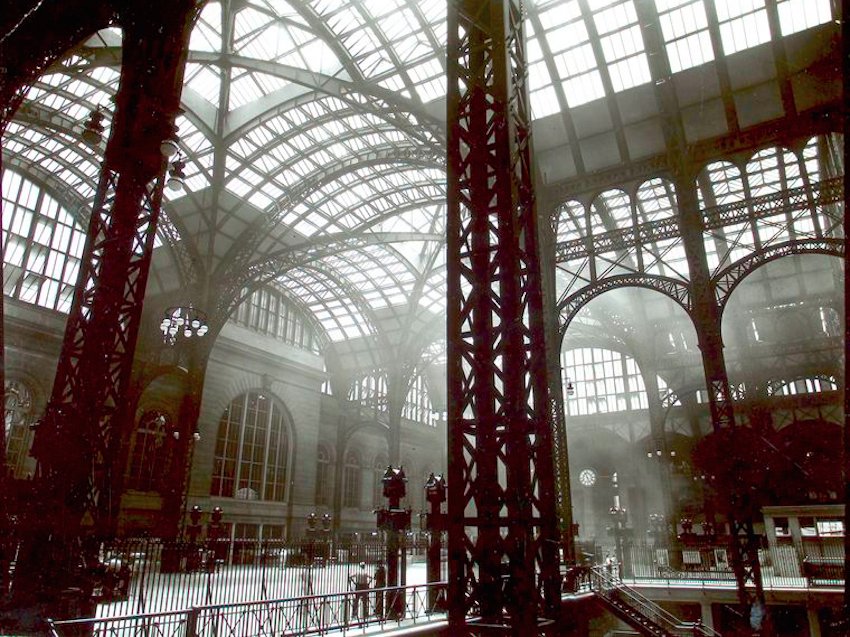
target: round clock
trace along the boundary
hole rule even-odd
[[[579,474],[579,480],[582,485],[587,486],[593,486],[596,482],[597,477],[596,472],[592,469],[588,468],[582,470]]]

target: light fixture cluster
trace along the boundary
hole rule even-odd
[[[190,306],[175,306],[167,309],[161,322],[160,329],[163,335],[164,342],[171,345],[182,339],[189,339],[203,337],[209,330],[205,313]]]
[[[179,192],[185,190],[185,162],[180,154],[179,139],[177,132],[177,126],[172,124],[171,129],[168,135],[160,144],[160,150],[163,157],[169,162],[168,173],[166,180],[166,186],[173,192]]]
[[[665,455],[661,449],[657,449],[654,451],[648,451],[646,455],[649,459],[656,458],[660,458]],[[676,457],[676,450],[671,450],[666,453],[671,459]]]
[[[166,180],[166,185],[172,192],[179,192],[185,190],[185,172],[184,174],[185,163],[178,154],[178,158],[169,166],[168,172],[168,176]]]
[[[160,145],[160,152],[168,164],[167,176],[165,185],[172,191],[176,193],[185,190],[185,169],[186,163],[180,153],[179,140],[176,124],[172,124],[169,132]],[[96,145],[101,143],[105,129],[103,122],[105,116],[100,105],[91,111],[84,125],[81,136],[83,140],[92,145]]]
[[[104,115],[99,105],[91,111],[87,120],[84,125],[82,136],[83,140],[91,144],[95,145],[99,144],[102,140],[105,127],[103,123]]]

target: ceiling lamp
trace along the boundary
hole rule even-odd
[[[205,313],[190,306],[175,306],[167,309],[161,322],[160,329],[165,343],[171,345],[182,339],[190,339],[203,337],[209,330]]]
[[[179,138],[177,134],[177,129],[176,125],[172,125],[170,134],[161,142],[160,149],[162,156],[167,160],[169,160],[179,152]]]
[[[104,115],[101,111],[100,105],[90,112],[88,119],[85,124],[82,134],[83,140],[91,144],[99,144],[102,140],[105,127],[103,124]]]
[[[172,191],[177,192],[181,191],[185,189],[185,172],[184,174],[185,162],[179,158],[173,162],[169,168],[166,182],[166,186]]]

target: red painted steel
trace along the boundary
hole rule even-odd
[[[558,604],[558,536],[539,259],[531,164],[530,131],[520,2],[467,1],[450,4],[448,59],[448,270],[449,582],[449,613],[453,634],[483,634],[495,629],[522,636],[540,633]]]

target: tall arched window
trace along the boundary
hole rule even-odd
[[[5,421],[6,459],[8,470],[16,477],[21,478],[27,474],[28,454],[32,440],[32,432],[29,428],[33,421],[33,404],[31,392],[25,384],[15,380],[8,380],[5,385]]]
[[[319,445],[317,449],[317,467],[315,489],[315,504],[320,506],[329,504],[329,499],[328,495],[330,484],[330,455],[327,449],[324,445]]]
[[[343,478],[343,506],[351,508],[359,508],[361,503],[361,460],[359,452],[355,450],[349,450],[345,456],[345,460]]]
[[[648,405],[646,392],[642,375],[635,360],[628,356],[616,351],[598,348],[573,348],[561,353],[563,384],[566,393],[565,400],[568,415],[588,415],[618,411],[646,409]],[[659,387],[663,390],[666,386],[659,378]],[[570,394],[569,383],[573,390]]]
[[[127,488],[142,491],[152,491],[158,488],[166,467],[168,446],[171,442],[168,437],[168,431],[172,429],[169,416],[157,410],[152,410],[144,413],[140,419],[133,439],[127,484]]]
[[[428,384],[427,380],[424,374],[418,373],[413,379],[410,385],[402,411],[402,417],[410,420],[432,426],[436,426],[436,413],[432,410]]]
[[[211,491],[211,495],[244,499],[258,499],[270,501],[284,501],[288,458],[288,439],[284,417],[284,410],[279,401],[259,392],[252,391],[237,397],[226,408],[220,420],[215,452]]]

